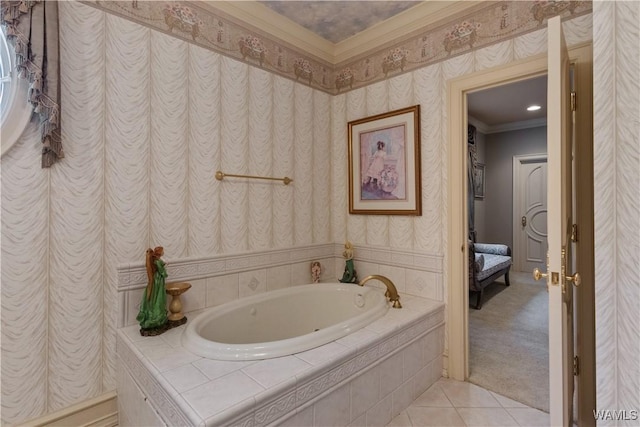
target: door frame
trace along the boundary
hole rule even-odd
[[[541,54],[524,60],[466,75],[448,82],[449,152],[448,195],[448,219],[448,282],[450,282],[448,300],[448,327],[449,331],[448,350],[448,374],[450,378],[463,381],[469,377],[468,314],[468,253],[467,234],[468,227],[467,208],[467,180],[465,175],[467,168],[467,94],[473,92],[547,74],[547,54]]]
[[[467,165],[467,94],[473,92],[547,74],[547,53],[538,55],[447,81],[448,123],[449,142],[448,147],[447,219],[448,217],[446,243],[448,295],[447,304],[448,345],[446,353],[446,374],[451,378],[462,381],[469,378],[468,309],[469,305],[468,286],[467,203],[466,199],[467,183],[466,175]],[[594,425],[591,409],[595,409],[595,314],[593,240],[593,179],[582,179],[577,182],[578,203],[584,207],[577,210],[583,215],[576,220],[582,223],[580,235],[584,259],[588,265],[580,267],[584,286],[577,296],[577,309],[575,313],[583,330],[582,349],[576,349],[581,359],[581,374],[578,379],[577,419],[587,425]],[[592,98],[592,42],[570,47],[569,51],[571,62],[576,64],[579,84],[577,102],[579,107],[575,117],[583,124],[576,128],[577,135],[584,150],[576,154],[579,169],[593,178],[593,119],[591,102]]]
[[[512,239],[513,243],[512,254],[518,254],[514,257],[512,265],[515,269],[515,271],[524,271],[521,269],[523,258],[520,249],[522,233],[520,232],[521,218],[519,209],[522,201],[522,195],[519,190],[520,178],[520,174],[516,173],[522,163],[533,162],[542,163],[547,161],[547,153],[541,153],[539,154],[515,155],[513,157],[513,166],[512,189],[513,195],[512,199],[513,207],[512,213],[513,219],[513,224]]]

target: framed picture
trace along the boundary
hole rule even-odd
[[[349,122],[348,127],[349,195],[349,214],[406,215],[421,215],[420,133],[420,105],[409,107]]]
[[[477,199],[483,199],[485,195],[485,165],[478,163],[474,167],[474,197]]]

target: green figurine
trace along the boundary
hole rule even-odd
[[[167,329],[167,315],[166,302],[165,281],[167,274],[165,264],[161,258],[164,253],[163,247],[158,246],[154,249],[149,248],[146,252],[146,266],[148,278],[148,284],[145,290],[138,314],[136,318],[140,325],[142,335],[156,335],[163,332]]]
[[[345,269],[342,277],[339,282],[346,283],[357,283],[357,273],[354,266],[353,257],[354,257],[353,246],[350,241],[345,241],[345,250],[343,253],[343,257],[346,259],[345,264]]]

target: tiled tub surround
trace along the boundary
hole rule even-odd
[[[179,341],[185,325],[156,337],[140,337],[137,325],[119,329],[117,349],[119,368],[118,388],[120,425],[261,425],[276,424],[301,426],[308,425],[385,425],[441,377],[444,345],[444,303],[402,294],[403,310],[390,309],[387,314],[364,328],[338,340],[317,348],[281,358],[248,362],[229,362],[201,358],[183,349]]]

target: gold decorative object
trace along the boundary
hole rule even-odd
[[[389,300],[392,304],[392,308],[402,308],[397,290],[395,286],[391,280],[384,276],[378,275],[370,275],[361,280],[357,285],[363,286],[367,281],[375,279],[381,281],[387,288],[385,295]]]
[[[282,181],[286,185],[290,184],[294,180],[286,176],[283,178],[266,177],[250,175],[232,174],[224,173],[220,171],[216,171],[215,178],[221,182],[225,177],[234,177],[241,178],[256,179],[269,180]]]
[[[172,300],[169,306],[170,313],[168,317],[168,321],[173,326],[177,326],[186,323],[187,319],[182,312],[182,303],[180,297],[186,291],[191,288],[191,284],[186,282],[178,282],[174,283],[170,283],[166,285],[166,293],[172,296]]]

